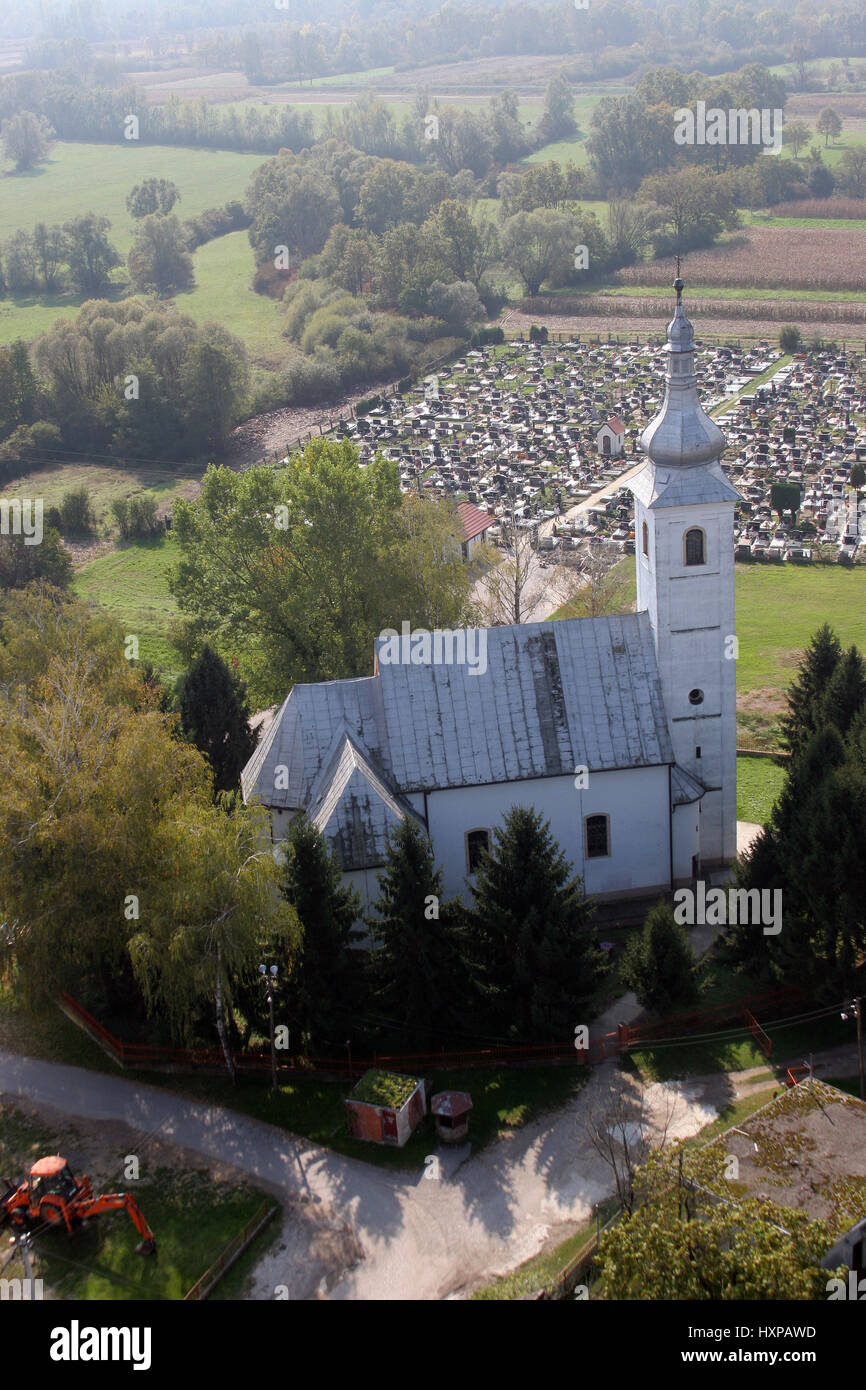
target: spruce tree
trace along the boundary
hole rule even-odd
[[[550,833],[549,823],[531,808],[513,807],[495,832],[493,850],[481,860],[472,889],[473,906],[467,911],[467,928],[480,973],[489,1027],[517,1039],[560,1040],[572,1034],[575,1025],[584,1021],[584,1011],[605,964],[589,923],[592,910],[584,895],[582,881],[571,874],[570,867]]]
[[[181,727],[185,735],[209,760],[213,770],[215,791],[229,791],[237,786],[241,772],[256,746],[257,736],[249,727],[249,712],[244,684],[232,673],[219,655],[206,644],[199,655],[192,663],[183,682],[180,698]]]
[[[407,816],[390,836],[386,863],[379,877],[379,896],[367,921],[377,945],[371,963],[378,1012],[392,1025],[404,1046],[421,1050],[450,1042],[460,1025],[467,988],[467,975],[460,955],[458,918],[453,906],[442,902],[441,873],[435,867],[431,843],[413,818]]]
[[[676,922],[673,911],[665,901],[660,901],[650,910],[641,933],[631,938],[623,955],[621,974],[624,983],[635,992],[640,1003],[645,1007],[659,1013],[669,1012],[672,1008],[684,1006],[696,1001],[695,958],[685,929]]]
[[[797,753],[820,726],[818,706],[842,656],[841,646],[835,633],[826,622],[815,633],[805,653],[797,674],[787,693],[787,713],[781,718],[783,747],[793,755]]]
[[[856,647],[852,646],[840,658],[816,706],[816,722],[818,727],[832,724],[843,736],[848,733],[857,715],[866,707],[866,675],[863,661]]]
[[[358,1031],[358,1014],[363,990],[364,954],[351,948],[352,928],[360,913],[360,897],[354,889],[343,884],[341,870],[319,829],[302,813],[291,822],[286,843],[286,855],[281,882],[281,893],[296,911],[303,933],[302,945],[289,974],[283,994],[290,1031],[304,1049],[314,1052],[342,1047],[347,1035]]]

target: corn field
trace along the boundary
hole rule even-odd
[[[835,228],[830,237],[826,228],[783,227],[750,227],[739,232],[730,240],[710,249],[692,252],[684,256],[682,273],[687,285],[709,287],[863,292],[863,267],[866,262],[866,229]],[[670,260],[662,260],[621,269],[611,277],[612,282],[624,286],[669,286],[673,277]]]

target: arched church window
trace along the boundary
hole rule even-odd
[[[480,864],[482,855],[489,852],[490,838],[489,830],[484,829],[478,829],[466,833],[466,853],[468,873],[475,874]]]
[[[643,555],[648,557],[649,553],[649,546],[648,527],[645,521],[642,524],[642,551]]]
[[[691,528],[685,534],[684,543],[685,555],[684,559],[687,566],[702,565],[706,562],[705,551],[705,534],[701,528]]]
[[[609,820],[608,815],[599,814],[585,817],[585,842],[586,858],[607,857],[610,853]]]

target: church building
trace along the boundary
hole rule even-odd
[[[676,280],[676,310],[667,332],[665,401],[640,438],[647,463],[629,484],[635,499],[637,613],[427,635],[426,642],[383,635],[374,644],[373,675],[293,687],[242,774],[243,796],[268,806],[275,844],[284,838],[292,818],[302,811],[319,827],[366,906],[375,900],[389,832],[405,817],[413,817],[431,839],[446,898],[465,893],[481,854],[511,806],[532,807],[542,815],[589,894],[603,900],[661,893],[731,862],[736,856],[736,710],[734,614],[734,508],[739,495],[721,469],[725,437],[701,407],[698,395],[693,330],[682,307],[682,280]]]

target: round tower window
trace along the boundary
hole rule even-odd
[[[704,692],[697,688],[691,690],[688,697],[690,704],[695,705],[700,705],[704,699]]]

